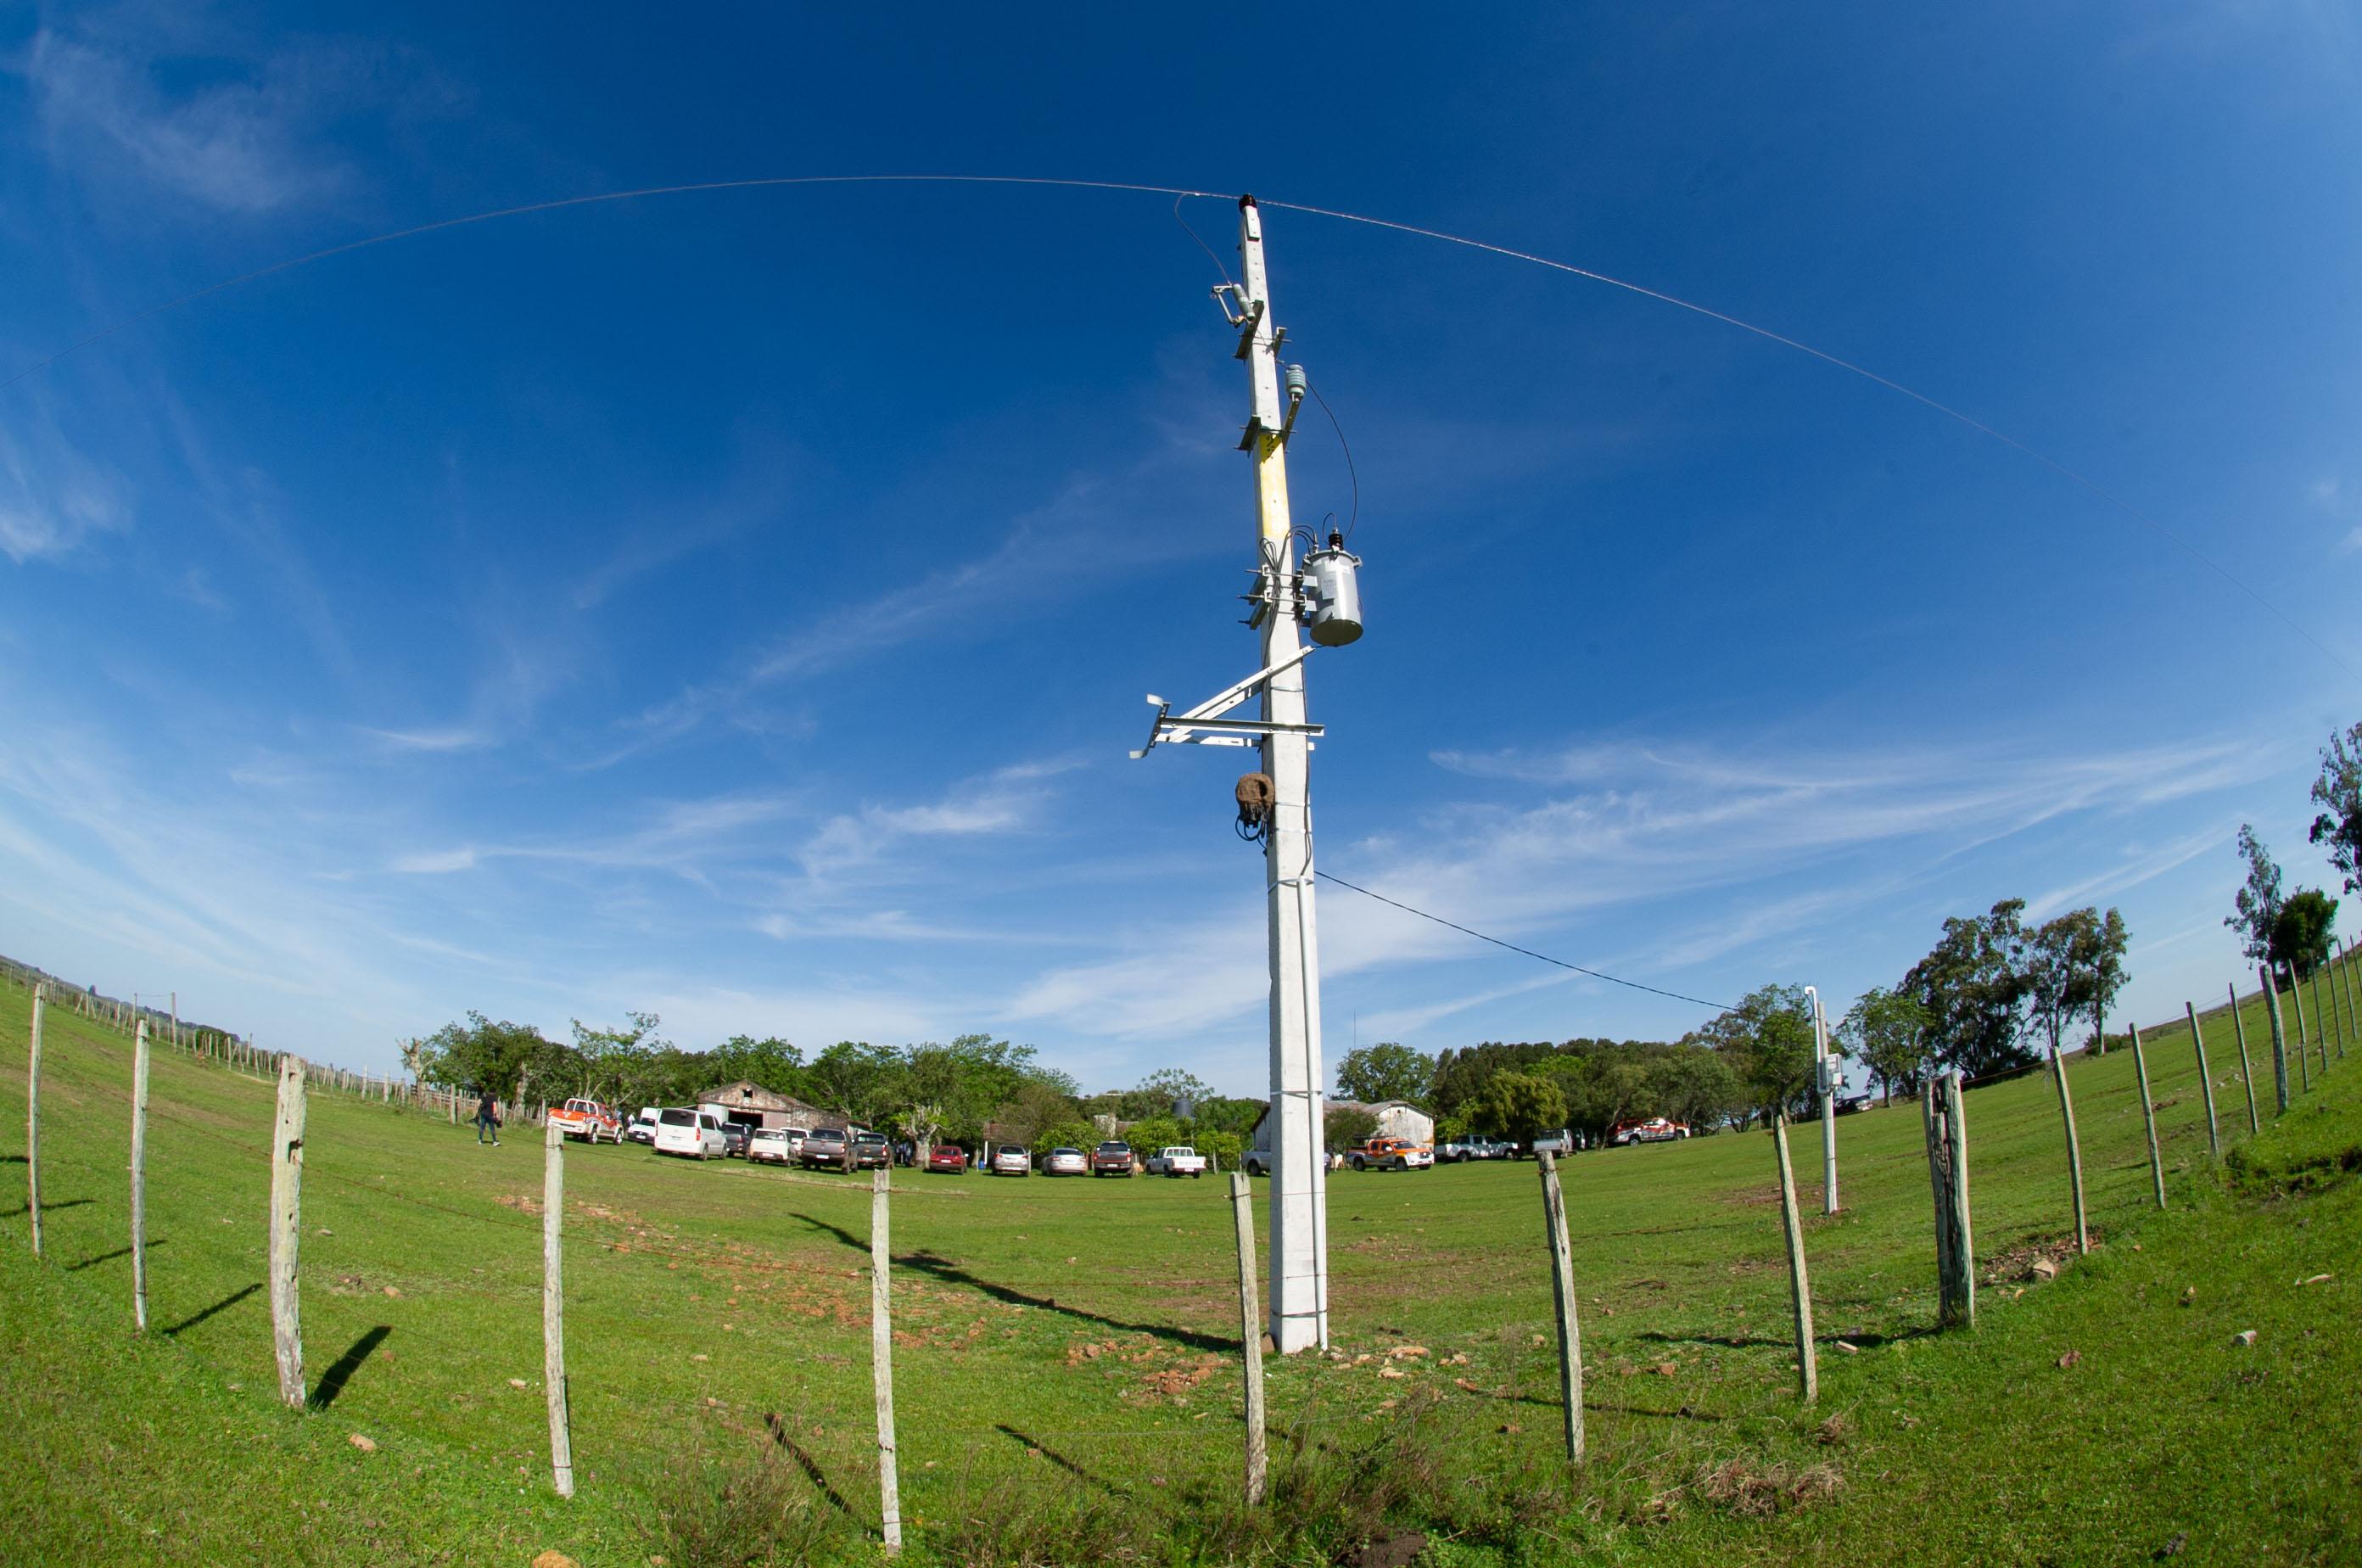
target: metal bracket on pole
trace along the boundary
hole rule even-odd
[[[1160,742],[1238,746],[1253,745],[1263,735],[1286,733],[1319,736],[1325,734],[1325,725],[1220,717],[1229,710],[1261,692],[1265,681],[1306,659],[1318,645],[1306,645],[1284,656],[1279,660],[1177,715],[1172,714],[1170,702],[1152,693],[1145,700],[1158,708],[1145,745],[1129,754],[1135,760],[1142,757]]]

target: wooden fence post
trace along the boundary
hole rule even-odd
[[[2292,963],[2285,966],[2290,985],[2290,1012],[2295,1022],[2297,1040],[2296,1057],[2299,1066],[2300,1093],[2309,1093],[2311,1088],[2311,1052],[2301,983]]]
[[[2160,1209],[2167,1206],[2153,1103],[2146,1073],[2144,1050],[2137,1024],[2129,1026],[2131,1045],[2135,1059],[2136,1078],[2143,1112],[2156,1201]]]
[[[2319,969],[2312,972],[2312,1048],[2322,1054],[2322,1072],[2329,1072],[2329,1039],[2322,1029],[2322,977]],[[2296,991],[2296,1031],[2302,1035],[2305,1025],[2305,982],[2296,976],[2296,965],[2289,966],[2289,983]],[[2304,1082],[2310,1087],[2310,1066]]]
[[[2209,1142],[2210,1159],[2220,1160],[2219,1136],[2213,1092],[2201,1027],[2192,1003],[2186,1002],[2185,1006],[2202,1084]]]
[[[144,1181],[150,1048],[149,1024],[143,1014],[137,1021],[134,1043],[130,1152],[130,1241],[135,1329],[144,1334],[148,1325],[145,1255],[145,1220]]]
[[[2284,1115],[2289,1109],[2290,1092],[2285,1033],[2277,992],[2277,980],[2269,966],[2265,964],[2257,969],[2262,981],[2269,1021],[2277,1107],[2276,1115]]]
[[[1926,1081],[1921,1094],[1933,1189],[1939,1288],[1939,1326],[1975,1327],[1974,1252],[1969,1183],[1965,1119],[1959,1072],[1953,1071]]]
[[[1253,1228],[1251,1179],[1244,1174],[1233,1173],[1229,1178],[1238,1255],[1242,1343],[1246,1430],[1244,1465],[1245,1501],[1250,1507],[1259,1506],[1265,1496],[1267,1467],[1267,1436],[1264,1383],[1262,1312],[1258,1296],[1256,1256]]]
[[[2051,1049],[2052,1063],[2062,1114],[2071,1181],[2075,1238],[2079,1255],[2088,1255],[2089,1245],[2083,1183],[2077,1131],[2068,1078],[2061,1052],[2054,1041]]]
[[[1774,1110],[1772,1130],[1777,1154],[1783,1216],[1787,1243],[1802,1400],[1807,1404],[1816,1401],[1817,1377],[1810,1294],[1793,1171],[1786,1134],[1788,1122],[1783,1110]]]
[[[1542,1191],[1544,1217],[1552,1282],[1565,1440],[1569,1463],[1582,1463],[1585,1452],[1582,1366],[1578,1313],[1572,1274],[1571,1249],[1562,1187],[1553,1152],[1540,1150],[1537,1154]],[[1790,1205],[1793,1209],[1793,1187],[1790,1183]]]
[[[33,1254],[38,1258],[42,1255],[41,1201],[39,1179],[39,1100],[46,993],[45,983],[35,982],[31,1008],[28,1093],[27,1140],[28,1209]]]
[[[171,1040],[174,1050],[182,1049],[181,1029],[177,1010],[177,990],[170,993]]]
[[[2315,966],[2312,977],[2312,1002],[2315,1040],[2320,1057],[2320,1065],[2325,1077],[2329,1062],[2328,1037],[2330,1024],[2334,1021],[2334,1010],[2325,1021],[2322,1006],[2323,977],[2320,966]]]
[[[2334,966],[2339,990],[2344,1002],[2348,1034],[2362,1033],[2356,1027],[2352,977],[2352,950],[2349,944]],[[2341,1036],[2341,1057],[2344,1054],[2343,1040]]]
[[[2244,1034],[2244,1025],[2235,983],[2227,986],[2229,993],[2229,1005],[2241,1062],[2241,1073],[2251,1126],[2251,1136],[2259,1133],[2260,1126],[2249,1055]]]
[[[883,1545],[889,1553],[898,1553],[902,1544],[892,1379],[889,1282],[889,1168],[882,1166],[874,1172],[871,1225],[873,1374],[877,1420]]]
[[[303,1409],[305,1404],[298,1294],[301,1184],[306,1101],[303,1061],[290,1053],[280,1060],[272,1151],[271,1211],[269,1254],[270,1296],[281,1397],[291,1408]]]
[[[563,1178],[563,1134],[554,1122],[546,1128],[543,1240],[544,1282],[545,1381],[549,1425],[554,1488],[559,1496],[568,1498],[574,1495],[568,1398],[564,1351],[562,1255]]]

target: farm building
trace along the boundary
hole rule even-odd
[[[721,1115],[727,1121],[756,1129],[790,1128],[807,1130],[832,1123],[834,1120],[822,1110],[793,1097],[777,1093],[749,1080],[741,1080],[704,1091],[699,1098],[700,1106]]]
[[[1397,1099],[1366,1104],[1330,1098],[1325,1104],[1330,1110],[1354,1110],[1369,1112],[1376,1121],[1376,1135],[1406,1139],[1414,1143],[1432,1144],[1435,1129],[1432,1117],[1408,1102]],[[1270,1152],[1269,1112],[1267,1107],[1264,1117],[1256,1122],[1250,1150],[1267,1155]]]

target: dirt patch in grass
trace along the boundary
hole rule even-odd
[[[1836,1466],[1824,1463],[1798,1467],[1781,1463],[1759,1465],[1737,1457],[1702,1470],[1693,1487],[1699,1498],[1741,1518],[1765,1518],[1778,1513],[1799,1510],[1834,1498],[1842,1482]]]
[[[1986,1256],[1981,1284],[1987,1286],[2039,1281],[2060,1274],[2078,1256],[2072,1233],[2036,1237]],[[2101,1245],[2103,1232],[2096,1226],[2087,1230],[2092,1247]]]

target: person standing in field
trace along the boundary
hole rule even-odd
[[[498,1132],[500,1118],[497,1101],[490,1092],[486,1090],[481,1096],[474,1118],[480,1145],[486,1142],[488,1133],[492,1146],[499,1146]]]

